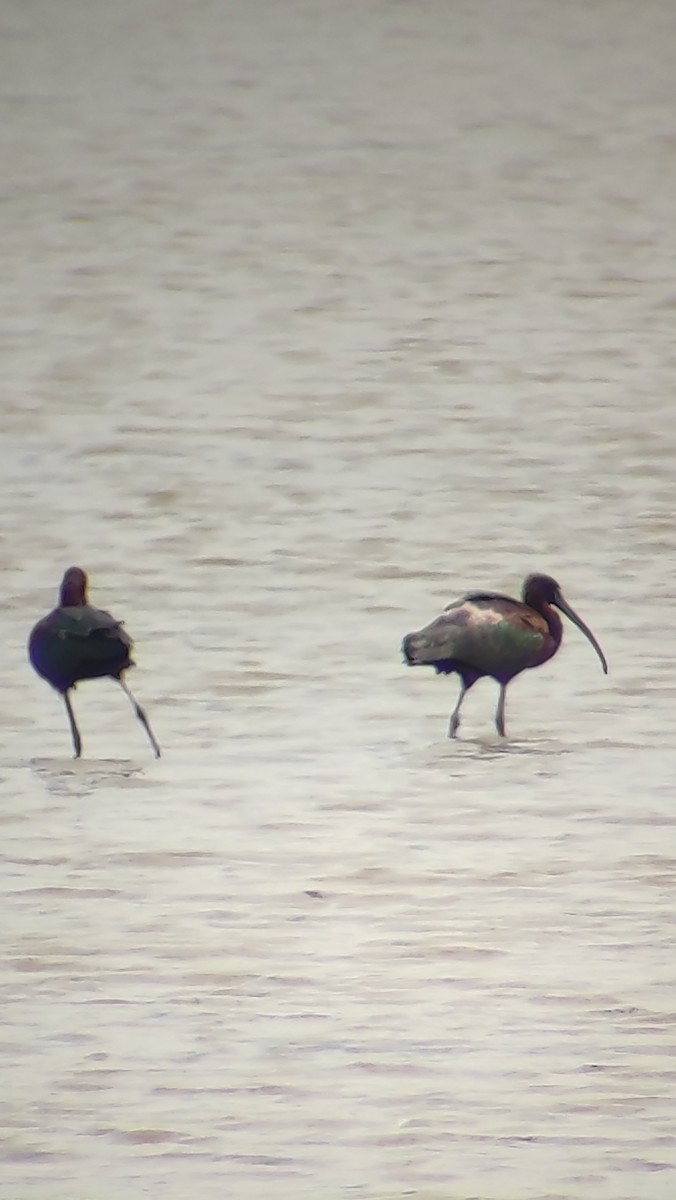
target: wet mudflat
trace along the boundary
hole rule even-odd
[[[489,6],[235,5],[80,7],[69,0],[55,9],[8,7],[2,89],[13,119],[4,123],[2,473],[4,682],[0,694],[3,893],[0,1195],[40,1200],[213,1197],[393,1200],[672,1200],[675,1163],[674,900],[676,881],[673,594],[674,510],[674,17],[669,4]],[[445,738],[458,683],[401,663],[399,641],[467,587],[517,592],[527,571],[550,571],[599,638],[611,666],[606,680],[588,643],[569,625],[557,658],[509,687],[506,743],[492,728],[497,688],[485,680],[467,697],[460,740]],[[74,696],[86,757],[74,763],[63,704],[29,669],[24,641],[71,562],[90,571],[93,602],[123,616],[139,650],[131,684],[148,711],[165,755],[156,763],[125,698],[112,683],[83,684]]]

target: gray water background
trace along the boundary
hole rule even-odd
[[[0,95],[2,647],[1,734],[0,1193],[4,1200],[216,1200],[393,1200],[672,1200],[676,1192],[674,585],[676,410],[676,6],[663,2],[218,0],[5,0],[0,15]],[[399,640],[468,587],[516,592],[530,569],[551,571],[600,640],[611,665],[606,679],[588,643],[569,625],[558,657],[509,688],[506,744],[492,728],[496,686],[485,680],[468,696],[461,741],[444,736],[458,683],[400,663]],[[110,681],[83,685],[74,696],[87,756],[73,763],[63,703],[26,664],[25,639],[72,562],[91,572],[93,601],[124,618],[139,647],[131,684],[146,705],[165,753],[156,763],[123,695]]]

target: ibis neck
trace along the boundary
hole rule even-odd
[[[540,610],[542,615],[547,623],[550,635],[554,644],[552,654],[559,647],[562,637],[563,627],[561,619],[555,608],[545,601],[541,606]]]
[[[60,593],[60,606],[65,607],[70,607],[85,606],[87,603],[87,581],[84,573],[76,570],[73,570],[66,573],[61,586]]]

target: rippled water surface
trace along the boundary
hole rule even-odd
[[[7,2],[0,18],[2,321],[3,686],[0,693],[2,849],[0,1195],[8,1200],[217,1200],[402,1200],[672,1200],[676,1192],[676,772],[674,642],[676,275],[676,10],[670,1],[419,3],[243,0]],[[468,697],[459,741],[445,738],[458,681],[402,665],[400,638],[472,586],[515,593],[530,569],[552,572],[607,652],[609,677],[572,625],[557,658],[509,688],[506,742],[494,735],[495,684],[483,680]],[[94,602],[123,617],[139,648],[132,686],[147,707],[165,754],[156,762],[122,692],[110,681],[85,684],[74,695],[86,756],[73,762],[64,705],[27,665],[25,640],[71,562],[89,569]]]

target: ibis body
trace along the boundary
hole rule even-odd
[[[145,713],[132,694],[123,678],[123,673],[135,665],[132,656],[133,642],[121,623],[106,611],[95,608],[87,602],[87,576],[81,568],[71,567],[65,572],[60,588],[58,606],[34,625],[28,644],[29,658],[36,672],[64,697],[76,759],[82,755],[82,744],[69,694],[80,681],[109,676],[118,682],[129,698],[137,716],[145,728],[156,757],[160,757],[160,750]]]
[[[461,681],[460,696],[450,719],[449,736],[454,738],[460,725],[460,709],[466,693],[478,679],[488,676],[496,680],[500,688],[495,720],[498,735],[505,737],[505,708],[506,688],[511,680],[525,670],[542,665],[556,653],[561,643],[563,628],[557,609],[566,615],[586,636],[598,654],[604,673],[607,673],[607,662],[599,645],[591,631],[567,602],[558,583],[548,575],[534,574],[526,577],[520,601],[498,593],[486,592],[471,592],[451,604],[426,627],[405,636],[402,646],[404,656],[409,665],[432,665],[438,673],[459,675]]]

